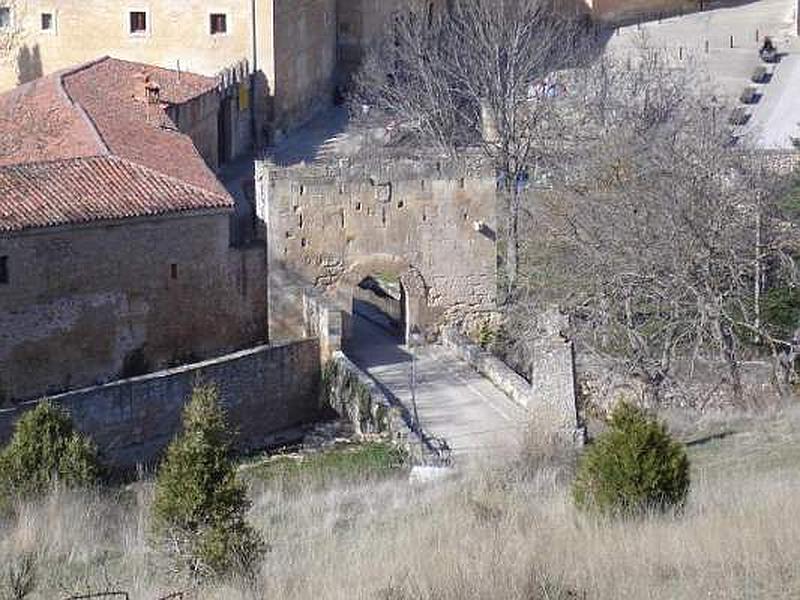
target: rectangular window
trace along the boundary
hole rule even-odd
[[[227,33],[227,25],[226,14],[220,13],[212,13],[210,16],[210,31],[211,35],[216,35],[223,34]]]
[[[0,7],[0,29],[7,29],[11,27],[11,7]]]
[[[170,266],[170,272],[171,280],[172,278],[174,280],[178,278],[178,265],[174,263],[173,262]]]
[[[41,15],[41,30],[47,32],[52,32],[54,29],[54,18],[53,13],[43,12]]]
[[[0,284],[9,284],[8,260],[8,256],[0,256]]]
[[[129,30],[131,34],[142,34],[147,32],[147,14],[143,11],[132,11],[129,13],[130,23],[130,28]]]

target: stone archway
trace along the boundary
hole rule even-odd
[[[351,323],[353,315],[354,295],[359,285],[367,278],[383,275],[389,275],[400,282],[403,318],[403,330],[402,335],[404,343],[408,340],[412,331],[418,331],[424,335],[428,332],[431,325],[428,308],[428,289],[424,279],[418,269],[403,259],[389,255],[377,255],[354,261],[337,279],[335,283],[329,287],[325,294],[339,306],[345,314],[343,325],[343,337],[346,344],[351,337]]]

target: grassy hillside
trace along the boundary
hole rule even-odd
[[[264,533],[271,547],[255,582],[203,588],[191,597],[229,599],[261,598],[302,599],[525,599],[798,598],[800,587],[800,412],[792,407],[772,416],[707,419],[699,423],[690,418],[674,419],[678,432],[689,443],[693,467],[693,487],[686,513],[627,522],[595,521],[575,512],[568,495],[572,462],[532,452],[503,466],[475,465],[445,482],[421,487],[408,486],[405,471],[396,468],[396,457],[384,448],[346,449],[349,455],[316,457],[306,469],[280,458],[269,466],[248,464],[245,468],[254,502],[250,518]],[[140,483],[123,492],[91,495],[55,492],[40,505],[23,506],[18,516],[4,525],[0,539],[0,565],[8,566],[26,552],[34,553],[38,567],[38,590],[31,598],[66,598],[70,593],[114,589],[130,590],[132,598],[155,599],[161,594],[191,587],[162,569],[163,562],[146,551],[149,485]],[[330,478],[319,465],[330,465],[339,475]]]

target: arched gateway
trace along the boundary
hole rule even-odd
[[[359,315],[367,319],[379,321],[385,319],[389,329],[395,328],[399,340],[404,343],[408,340],[412,331],[427,332],[435,323],[428,311],[428,289],[420,272],[416,267],[397,257],[380,255],[353,260],[352,264],[325,293],[335,306],[340,307],[349,315]],[[350,327],[345,322],[343,334],[346,341],[351,335]]]
[[[347,341],[351,317],[361,309],[382,311],[400,330],[403,340],[414,327],[424,334],[434,333],[438,323],[449,313],[494,309],[496,300],[496,186],[494,178],[480,175],[465,177],[462,169],[399,162],[382,169],[382,179],[368,174],[365,169],[312,166],[278,168],[264,162],[256,164],[257,212],[267,231],[268,253],[270,341],[276,342],[301,336],[304,330],[304,297],[310,290],[343,313],[341,335]]]

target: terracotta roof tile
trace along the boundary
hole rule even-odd
[[[109,156],[99,156],[0,167],[0,231],[12,231],[102,220],[109,220],[206,209],[228,209],[233,205],[230,197],[205,190],[121,158]]]
[[[178,131],[164,112],[169,104],[182,103],[215,89],[215,79],[182,72],[178,83],[176,74],[167,70],[115,59],[105,59],[63,75],[64,88],[71,98],[86,110],[103,140],[113,154],[124,157],[214,191],[225,193],[223,187],[205,163],[188,136]],[[161,105],[148,105],[145,95],[145,77],[160,88]]]
[[[167,113],[168,106],[183,103],[214,90],[215,79],[106,57],[91,63],[50,75],[0,95],[0,166],[27,165],[24,169],[4,169],[0,181],[0,230],[72,222],[64,219],[74,214],[75,222],[169,212],[211,207],[232,206],[233,201],[198,152],[190,137],[177,130]],[[76,182],[86,182],[97,193],[100,185],[114,191],[97,194],[91,202]],[[147,103],[146,85],[159,87],[159,103]],[[121,187],[123,183],[148,196],[140,201]],[[74,178],[72,183],[59,185],[55,173],[67,173]],[[36,202],[45,203],[38,208],[43,214],[42,219],[35,218]],[[27,200],[13,186],[23,185]],[[118,157],[125,160],[99,160],[101,156]],[[127,210],[120,204],[122,197],[129,203]],[[145,176],[153,179],[152,185],[142,181]],[[118,183],[113,182],[113,176],[121,177]],[[77,157],[88,160],[69,162]],[[153,194],[164,193],[160,200]]]
[[[105,146],[85,114],[75,107],[60,86],[58,74],[49,77],[38,79],[18,87],[0,96],[0,165],[50,160],[100,154],[106,152]]]

